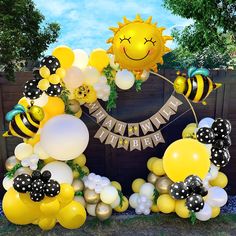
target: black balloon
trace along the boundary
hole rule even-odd
[[[38,202],[44,199],[44,195],[45,196],[43,191],[37,191],[39,192],[31,191],[30,194],[31,201],[32,200],[36,202]]]
[[[41,81],[39,80],[43,79],[40,74],[39,71],[39,69],[37,69],[33,71],[33,75],[36,80]]]
[[[224,146],[225,148],[229,148],[232,144],[230,136],[226,136],[223,140]]]
[[[200,192],[198,193],[203,197],[207,196],[208,192],[208,190],[204,187],[202,187]]]
[[[56,57],[52,56],[48,56],[44,57],[40,63],[40,67],[46,66],[50,71],[50,74],[55,74],[57,69],[60,68],[60,63],[58,59]]]
[[[14,178],[13,182],[13,186],[16,191],[21,193],[25,193],[30,190],[31,190],[31,186],[32,180],[30,175],[26,174],[22,174],[18,175],[18,176]]]
[[[211,152],[211,162],[213,162],[216,166],[221,167],[223,167],[227,165],[230,160],[230,154],[228,150],[226,149],[218,149],[214,147],[212,147]]]
[[[213,130],[210,128],[202,127],[204,128],[200,128],[197,132],[197,137],[198,141],[205,144],[209,144],[213,143],[215,136]]]
[[[44,182],[40,179],[37,179],[33,181],[32,184],[32,191],[35,192],[39,192],[43,191],[44,186]]]
[[[189,210],[190,211],[195,212],[199,212],[202,208],[203,210],[204,205],[204,201],[201,195],[197,194],[193,194],[189,196],[188,196],[186,200],[186,205]]]
[[[23,94],[25,97],[30,99],[33,100],[38,98],[42,95],[43,91],[40,90],[37,86],[39,81],[35,79],[31,80],[30,80],[25,83]]]
[[[191,175],[187,177],[184,182],[185,182],[187,186],[188,186],[191,193],[195,193],[199,194],[201,192],[203,185],[202,181],[198,176],[194,175]]]
[[[170,194],[173,198],[178,199],[183,199],[187,198],[188,195],[189,197],[190,192],[189,194],[189,189],[187,185],[185,183],[181,182],[175,182],[177,183],[173,183],[170,187]]]
[[[60,192],[60,185],[57,181],[50,179],[52,180],[50,180],[46,183],[44,187],[44,191],[45,195],[49,197],[53,197],[59,194]]]
[[[51,177],[51,172],[47,170],[43,172],[41,176],[41,178],[43,181],[44,182],[48,182]]]
[[[55,85],[51,84],[47,90],[45,91],[48,96],[52,96],[55,97],[61,95],[63,89],[60,83]]]
[[[41,172],[37,170],[36,170],[32,172],[32,179],[34,180],[42,178],[41,177]]]
[[[227,119],[223,119],[219,118],[217,119],[216,119],[212,125],[212,127],[211,127],[213,130],[216,138],[224,138],[230,134],[231,130],[231,124]]]
[[[222,139],[216,139],[212,145],[214,145],[212,146],[219,149],[223,149],[224,147],[224,140]]]

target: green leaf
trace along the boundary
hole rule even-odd
[[[159,191],[158,193],[157,189],[154,189],[153,194],[153,204],[156,205],[157,204],[157,200],[159,196]]]
[[[135,80],[135,88],[137,92],[138,92],[142,90],[142,87],[141,87],[143,83],[143,81],[141,80]]]
[[[65,105],[65,110],[66,114],[69,114],[74,115],[75,113],[71,111],[69,104],[69,99],[70,91],[66,89],[64,88],[66,87],[64,87],[60,96],[60,97],[63,101]]]
[[[191,211],[190,212],[190,221],[193,226],[196,222],[197,218],[196,217],[196,213]]]
[[[75,196],[83,196],[84,195],[83,191],[76,191],[75,194]]]
[[[13,178],[15,173],[18,169],[22,167],[23,166],[19,163],[15,165],[12,170],[9,171],[4,175],[11,179]]]
[[[36,169],[41,170],[44,166],[44,161],[43,160],[39,160],[38,164],[38,168]]]
[[[118,191],[119,198],[120,196],[120,201],[119,205],[122,209],[123,206],[123,202],[126,200],[124,200],[124,196],[122,192],[120,190],[116,190]]]
[[[81,168],[78,164],[74,164],[72,159],[71,161],[70,159],[70,161],[65,162],[68,164],[66,165],[69,165],[72,170],[73,171],[77,171],[79,174],[79,178],[82,179],[83,179],[83,177],[88,175],[88,173],[82,170],[82,166]]]

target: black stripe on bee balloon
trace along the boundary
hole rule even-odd
[[[195,76],[192,78],[190,78],[192,86],[192,89],[190,94],[188,98],[191,100],[194,100],[195,96],[196,96],[198,87],[197,79]]]
[[[37,127],[36,127],[32,124],[31,124],[26,115],[26,114],[21,113],[20,116],[22,120],[22,121],[27,128],[31,131],[35,133],[37,133],[38,129]]]
[[[20,136],[24,138],[30,138],[30,136],[26,135],[18,126],[15,119],[19,118],[17,119],[21,118],[16,116],[11,122],[12,129],[19,135],[17,136]]]
[[[201,95],[200,101],[204,100],[206,97],[209,91],[210,86],[210,82],[208,78],[209,77],[202,76],[203,81],[204,83],[202,97]]]

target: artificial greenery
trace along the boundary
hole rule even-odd
[[[12,169],[12,170],[9,171],[4,175],[11,179],[15,176],[14,175],[18,169],[22,167],[23,166],[19,163],[15,165]]]
[[[124,198],[123,194],[120,190],[116,190],[118,191],[119,198],[120,196],[120,201],[119,205],[122,209],[123,206]]]
[[[104,67],[103,74],[106,76],[108,84],[109,84],[110,88],[110,93],[108,101],[106,105],[106,109],[107,111],[111,111],[114,108],[116,108],[116,102],[118,97],[116,84],[115,84],[113,71],[112,67],[109,64],[105,69]]]
[[[1,0],[0,5],[0,69],[4,71],[7,79],[10,80],[15,80],[14,72],[23,68],[28,62],[32,61],[36,61],[47,48],[50,44],[55,42],[59,35],[60,27],[57,23],[44,24],[44,17],[36,7],[32,0],[24,0],[18,1],[10,0]]]
[[[157,205],[157,200],[159,196],[159,191],[158,193],[157,189],[154,189],[153,194],[153,204],[156,205]]]
[[[196,217],[196,213],[191,211],[190,214],[190,218],[189,218],[192,225],[194,225],[196,222],[197,218]]]
[[[75,194],[75,196],[83,196],[84,195],[83,191],[76,191]]]
[[[79,178],[82,179],[83,179],[83,177],[88,175],[88,173],[82,170],[82,168],[77,164],[73,163],[73,160],[68,161],[66,162],[70,167],[73,171],[77,171],[79,174]]]
[[[69,104],[69,99],[70,91],[64,88],[63,88],[62,92],[60,96],[60,97],[63,101],[65,105],[65,113],[68,114],[74,115],[75,113],[71,111]]]
[[[142,80],[135,80],[135,88],[137,92],[141,91],[142,90],[142,86],[143,82]]]
[[[209,1],[201,0],[190,1],[186,0],[164,0],[164,5],[167,9],[171,10],[173,14],[189,19],[193,20],[193,23],[181,29],[176,28],[171,32],[178,45],[177,49],[172,53],[165,57],[170,60],[164,60],[166,64],[170,64],[169,67],[175,68],[181,67],[181,64],[188,64],[184,66],[192,65],[199,66],[203,66],[209,68],[218,68],[222,66],[228,66],[231,60],[232,53],[236,51],[236,22],[235,18],[236,2],[232,0],[207,0]]]
[[[38,163],[37,169],[40,170],[44,167],[44,161],[43,160],[39,160]]]

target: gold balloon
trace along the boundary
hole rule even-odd
[[[93,190],[91,190],[87,188],[86,190],[85,188],[84,194],[84,198],[87,203],[91,204],[95,204],[99,202],[100,200],[100,194],[98,194]]]
[[[161,194],[169,193],[169,188],[173,182],[166,176],[159,178],[156,183],[155,186],[158,192]]]
[[[110,218],[110,217],[112,214],[112,210],[111,206],[102,202],[101,202],[97,204],[95,211],[96,215],[99,220],[103,221],[109,218]]]
[[[26,174],[31,175],[32,174],[32,170],[27,167],[21,167],[18,169],[17,170],[14,175],[14,177],[15,177],[21,174]]]
[[[84,197],[80,196],[75,196],[73,200],[80,203],[85,207],[86,207],[86,203]]]
[[[7,171],[9,171],[13,169],[16,164],[20,163],[21,162],[17,159],[16,158],[15,156],[12,156],[8,158],[5,162],[5,166]]]
[[[74,113],[76,113],[80,111],[81,109],[80,104],[77,100],[73,99],[71,100],[69,100],[69,104],[68,105],[70,110]]]
[[[151,183],[155,185],[156,181],[161,177],[155,175],[154,173],[150,172],[147,178],[147,180],[150,184]]]
[[[95,210],[97,205],[98,204],[86,204],[86,208],[87,212],[90,216],[96,216]]]
[[[82,181],[79,179],[74,179],[72,183],[72,187],[73,187],[75,192],[79,191],[83,191],[84,187],[84,185],[83,181]]]

